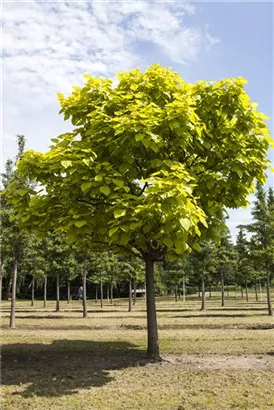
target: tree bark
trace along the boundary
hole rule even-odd
[[[245,291],[246,295],[246,301],[249,302],[248,291],[247,280],[245,283],[245,289],[246,293]]]
[[[99,302],[98,301],[98,287],[96,284],[95,291],[95,303]]]
[[[211,281],[209,284],[209,298],[211,299],[212,298],[211,285]]]
[[[186,287],[185,280],[183,277],[183,302],[187,301],[186,300]]]
[[[223,266],[221,266],[221,306],[224,307],[225,305],[225,300],[224,285],[224,273]]]
[[[15,260],[13,269],[12,274],[12,289],[11,302],[10,321],[9,327],[11,328],[15,328],[15,312],[16,294],[17,276],[18,264],[17,260]]]
[[[86,280],[87,272],[86,265],[87,261],[86,257],[84,261],[83,272],[82,279],[83,295],[82,299],[83,313],[83,318],[86,318],[87,316],[87,307],[86,290]]]
[[[111,305],[113,305],[113,283],[111,283],[110,290]]]
[[[102,276],[101,274],[100,283],[100,289],[101,303],[101,308],[103,308],[103,285]]]
[[[258,297],[257,284],[257,279],[256,279],[254,288],[255,292],[255,297],[256,301],[258,301]]]
[[[241,284],[241,298],[245,297],[243,295],[243,286]]]
[[[130,278],[129,283],[129,304],[128,311],[131,312],[132,310],[132,281]]]
[[[237,284],[235,284],[235,299],[237,299]]]
[[[137,304],[136,303],[136,280],[134,277],[133,284],[133,291],[134,289],[133,296],[133,305]]]
[[[178,302],[178,298],[177,285],[175,285],[175,302]]]
[[[260,297],[260,301],[262,301],[263,297],[262,292],[261,279],[259,279],[259,289]]]
[[[35,279],[33,276],[32,283],[32,293],[31,306],[34,306],[34,302],[35,294],[34,295],[35,291]]]
[[[70,289],[70,280],[68,280],[67,285],[67,303],[69,304],[71,299],[71,295],[70,292],[71,294]]]
[[[227,285],[227,297],[229,297],[229,287]]]
[[[56,279],[56,312],[59,312],[60,310],[60,282],[59,284],[60,280],[59,274],[57,274]]]
[[[106,288],[107,294],[107,302],[109,302],[109,285],[107,285],[107,290]]]
[[[154,261],[148,257],[145,259],[146,281],[146,295],[147,317],[147,354],[149,358],[157,360],[160,359],[159,347],[158,340],[158,334],[157,323],[156,308],[154,288]]]
[[[204,274],[202,274],[201,282],[202,298],[201,311],[205,311],[205,304],[206,298],[205,287],[205,283]]]
[[[271,295],[270,278],[270,274],[268,274],[267,277],[267,298],[268,310],[268,314],[269,316],[273,316],[273,312],[272,303]]]
[[[4,293],[4,298],[5,300],[9,300],[10,294],[11,296],[12,280],[12,275],[11,278],[9,280],[8,285]]]
[[[44,281],[44,308],[46,307],[47,301],[47,276],[45,276]]]
[[[2,291],[3,275],[3,265],[1,262],[0,267],[0,304],[2,301]]]

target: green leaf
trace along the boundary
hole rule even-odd
[[[115,184],[116,185],[119,187],[123,187],[124,183],[124,181],[122,180],[117,179],[113,179],[113,181]]]
[[[103,175],[99,174],[97,174],[94,179],[96,180],[94,181],[102,181],[103,177]]]
[[[92,183],[90,182],[85,182],[81,184],[81,188],[83,192],[89,189],[92,185]]]
[[[136,142],[137,142],[143,139],[145,135],[140,133],[137,133],[135,136],[135,138]]]
[[[105,185],[105,186],[100,187],[100,191],[106,195],[107,197],[110,193],[110,190],[108,186]]]
[[[23,196],[27,193],[28,193],[29,190],[27,189],[22,188],[22,189],[17,190],[16,193],[21,196]]]
[[[116,218],[120,218],[122,216],[126,215],[126,210],[122,209],[118,209],[114,211],[114,217]]]
[[[182,227],[187,231],[189,230],[190,224],[190,220],[186,218],[180,218],[179,221]]]
[[[72,161],[66,160],[62,161],[61,160],[61,165],[65,168],[67,168],[72,165]]]
[[[127,245],[129,241],[130,237],[129,233],[126,232],[122,234],[121,239],[121,244],[123,245]]]
[[[114,227],[109,230],[109,235],[110,237],[114,235],[115,233],[116,231],[117,233],[118,227]]]
[[[168,248],[172,247],[173,243],[174,242],[170,239],[172,238],[166,237],[168,238],[164,238],[163,242]]]
[[[76,226],[79,228],[80,228],[88,223],[86,222],[88,221],[81,220],[79,221],[75,221],[74,224]]]

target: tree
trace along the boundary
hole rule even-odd
[[[65,120],[70,118],[74,127],[73,131],[52,139],[53,144],[47,153],[28,151],[18,165],[18,171],[23,182],[26,178],[39,182],[43,189],[40,193],[27,189],[19,193],[16,182],[10,184],[7,195],[15,208],[21,224],[47,230],[53,227],[56,232],[66,231],[70,241],[76,241],[84,235],[90,238],[90,245],[95,250],[111,250],[129,253],[144,260],[146,268],[148,357],[159,359],[158,335],[154,289],[154,264],[166,257],[180,257],[188,250],[196,247],[198,242],[208,239],[218,234],[224,207],[232,208],[246,205],[248,196],[252,191],[254,178],[264,182],[266,169],[268,164],[267,153],[271,139],[264,121],[267,117],[257,111],[244,90],[245,79],[241,78],[221,80],[215,83],[201,81],[196,84],[187,84],[176,73],[155,64],[143,73],[137,69],[119,74],[116,87],[111,80],[87,76],[85,87],[75,87],[73,93],[67,98],[60,94],[59,99]]]

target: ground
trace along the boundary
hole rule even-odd
[[[2,397],[1,410],[62,410],[123,410],[127,409],[158,410],[267,410],[274,409],[274,318],[267,316],[265,296],[263,301],[256,302],[252,294],[248,304],[240,296],[230,295],[224,308],[220,308],[220,295],[215,293],[213,298],[207,300],[207,311],[199,312],[200,302],[197,296],[188,296],[186,303],[181,300],[176,303],[172,298],[158,298],[157,302],[160,348],[164,360],[160,363],[151,363],[145,358],[146,338],[145,300],[138,299],[130,314],[127,310],[127,301],[115,300],[113,307],[106,302],[103,309],[93,301],[88,301],[88,319],[82,319],[81,301],[61,302],[61,312],[55,313],[53,301],[48,302],[47,308],[43,310],[42,301],[37,301],[32,308],[29,301],[17,301],[16,329],[8,329],[9,302],[2,302]]]

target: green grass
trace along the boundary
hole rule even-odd
[[[131,313],[127,312],[127,301],[117,299],[113,306],[106,303],[102,309],[92,301],[88,301],[88,319],[82,319],[81,304],[78,300],[71,303],[61,302],[61,311],[56,314],[54,302],[49,302],[47,308],[43,309],[41,301],[37,301],[34,307],[30,307],[30,301],[17,301],[16,329],[8,329],[9,302],[2,302],[2,399],[1,408],[7,410],[21,409],[46,410],[73,409],[90,410],[122,410],[126,409],[175,410],[218,409],[261,410],[274,409],[273,377],[274,373],[274,319],[267,315],[266,302],[256,302],[253,296],[249,304],[240,298],[228,298],[225,308],[220,308],[220,296],[215,294],[213,298],[207,301],[207,311],[199,312],[200,302],[196,297],[189,297],[185,303],[159,297],[157,302],[160,348],[165,361],[161,363],[149,363],[145,357],[146,339],[146,317],[144,300],[139,300]]]

